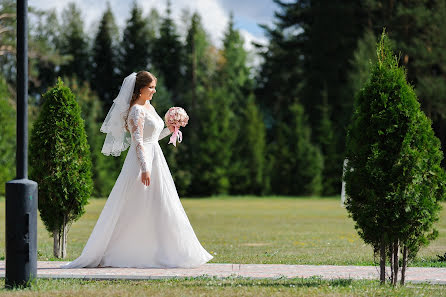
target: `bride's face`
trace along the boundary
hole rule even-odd
[[[156,82],[154,81],[152,81],[149,85],[144,87],[140,89],[141,97],[145,100],[152,100],[153,94],[156,93]]]

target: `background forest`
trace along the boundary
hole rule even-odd
[[[170,106],[182,106],[190,116],[189,125],[183,128],[183,142],[175,148],[164,141],[160,143],[171,169],[180,197],[191,197],[217,195],[338,195],[341,191],[341,179],[345,148],[346,129],[351,118],[355,94],[368,78],[370,63],[374,61],[377,38],[385,27],[396,51],[400,53],[400,64],[406,67],[408,80],[414,86],[424,112],[431,120],[436,136],[441,140],[443,151],[446,143],[446,0],[364,1],[305,0],[285,1],[273,0],[279,8],[275,13],[274,26],[261,25],[268,37],[268,45],[254,44],[257,52],[248,52],[243,48],[244,41],[230,16],[221,49],[213,45],[198,13],[184,10],[181,24],[172,20],[169,1],[165,12],[152,9],[146,14],[135,2],[125,26],[119,29],[109,4],[92,36],[87,33],[81,11],[73,2],[67,5],[60,16],[54,11],[44,11],[29,7],[29,132],[43,102],[42,94],[55,84],[58,76],[72,89],[81,107],[91,153],[95,197],[107,197],[120,171],[126,152],[117,158],[104,156],[100,153],[105,136],[99,129],[125,76],[134,71],[148,70],[158,77],[157,92],[152,103],[162,117]],[[4,184],[15,177],[15,42],[16,36],[15,1],[0,0],[0,182]],[[248,66],[256,54],[262,57],[259,67]],[[0,187],[0,195],[4,195],[4,187]]]

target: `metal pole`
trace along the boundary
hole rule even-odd
[[[5,288],[28,287],[37,276],[37,204],[38,190],[37,183],[28,179],[27,165],[28,161],[27,157],[28,133],[27,107],[28,95],[28,76],[27,29],[28,25],[27,20],[27,0],[17,0],[17,7],[17,125],[16,171],[16,179],[6,183],[6,261]]]

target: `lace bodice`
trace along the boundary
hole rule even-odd
[[[127,121],[130,132],[132,136],[132,141],[136,150],[136,155],[142,172],[148,172],[153,158],[147,154],[145,145],[150,143],[154,144],[171,133],[171,132],[167,127],[163,129],[164,126],[164,122],[153,107],[149,104],[145,106],[135,104],[130,109]]]

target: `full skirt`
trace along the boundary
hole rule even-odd
[[[148,158],[153,158],[150,173],[150,186],[145,186],[141,181],[141,173],[135,150],[135,143],[132,142],[120,173],[95,226],[80,257],[73,261],[62,266],[62,268],[95,267],[124,267],[147,268],[192,268],[200,266],[213,258],[202,246],[198,240],[180,201],[173,179],[159,143],[144,143],[145,153]]]

